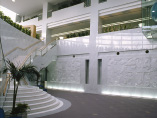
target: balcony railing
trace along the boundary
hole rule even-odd
[[[142,27],[142,18],[138,18],[140,19],[127,20],[127,21],[118,22],[107,24],[102,25],[102,33],[105,33],[110,32],[123,30],[132,29],[140,27]]]

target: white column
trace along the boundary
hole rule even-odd
[[[48,2],[45,2],[43,5],[43,10],[42,19],[45,20],[47,19],[47,15],[48,7]]]
[[[48,6],[48,2],[46,2],[43,4],[43,8],[42,21],[42,38],[44,39],[44,43],[48,42],[46,41],[47,39],[47,24],[45,22],[47,19],[47,14]]]
[[[89,65],[89,87],[91,88],[87,88],[92,90],[90,91],[94,91],[95,87],[96,89],[95,85],[97,84],[97,80],[98,74],[97,75],[98,67],[97,69],[98,62],[97,57],[98,55],[96,49],[96,38],[98,34],[98,26],[99,18],[97,6],[98,6],[98,0],[91,0],[91,12],[90,27],[90,38],[89,42],[90,46],[90,53],[89,62],[90,60]]]

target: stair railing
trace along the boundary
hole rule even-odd
[[[54,40],[50,42],[49,43],[38,50],[37,54],[39,54],[41,56],[45,54],[52,48],[56,45],[56,40]]]
[[[6,57],[7,56],[16,50],[20,50],[25,51],[28,49],[41,42],[42,41],[38,41],[25,48],[23,48],[17,47],[13,49],[4,55]]]
[[[51,42],[44,46],[39,49],[37,47],[32,50],[26,57],[24,61],[20,64],[19,68],[23,66],[24,64],[28,64],[33,62],[34,57],[38,55],[43,56],[45,54],[56,45],[56,41],[51,41]],[[27,81],[24,80],[25,85],[28,85]]]
[[[27,55],[33,48],[38,46],[39,48],[39,46],[41,42],[42,41],[38,41],[29,46],[25,48],[23,48],[17,47],[12,50],[6,54],[5,53],[5,57],[10,59],[10,61],[12,61],[18,57],[20,55]]]
[[[36,52],[38,48],[37,47],[35,48],[27,55],[25,59],[21,64],[19,67],[20,69],[24,64],[28,64],[32,62],[34,57],[36,56]]]
[[[6,98],[10,85],[11,78],[11,74],[9,73],[7,73],[5,81],[4,89],[2,90],[1,101],[0,102],[2,102],[2,104],[1,105],[3,106],[1,106],[3,109],[4,104],[6,100]]]
[[[29,53],[24,61],[21,66],[24,66],[22,65],[27,64],[32,63],[35,56],[40,55],[41,56],[45,54],[52,48],[56,45],[56,41],[53,41],[51,42],[39,49],[35,49],[30,53]]]
[[[27,64],[32,63],[35,56],[40,55],[41,56],[45,54],[52,48],[56,45],[56,41],[51,41],[51,42],[44,46],[39,49],[37,47],[32,50],[26,57],[24,61],[23,61],[19,67],[19,68],[23,66],[25,64]]]
[[[9,73],[7,73],[7,76],[4,88],[3,95],[4,97],[6,95],[8,88],[10,84],[11,74]]]

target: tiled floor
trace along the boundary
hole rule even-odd
[[[82,93],[69,92],[65,91],[52,90],[48,90],[48,92],[54,96],[58,97],[63,98],[70,101],[72,104],[72,106],[68,109],[64,111],[54,114],[42,117],[40,118],[157,118],[157,100],[152,100],[135,98],[131,98],[114,96],[109,96],[92,94]]]

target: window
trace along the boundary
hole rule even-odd
[[[86,60],[85,63],[85,84],[89,84],[89,60]]]
[[[91,6],[91,0],[84,0],[84,6],[87,7]]]
[[[108,0],[99,0],[99,3],[106,2]]]
[[[101,84],[102,72],[102,59],[98,59],[98,75],[97,84]]]

